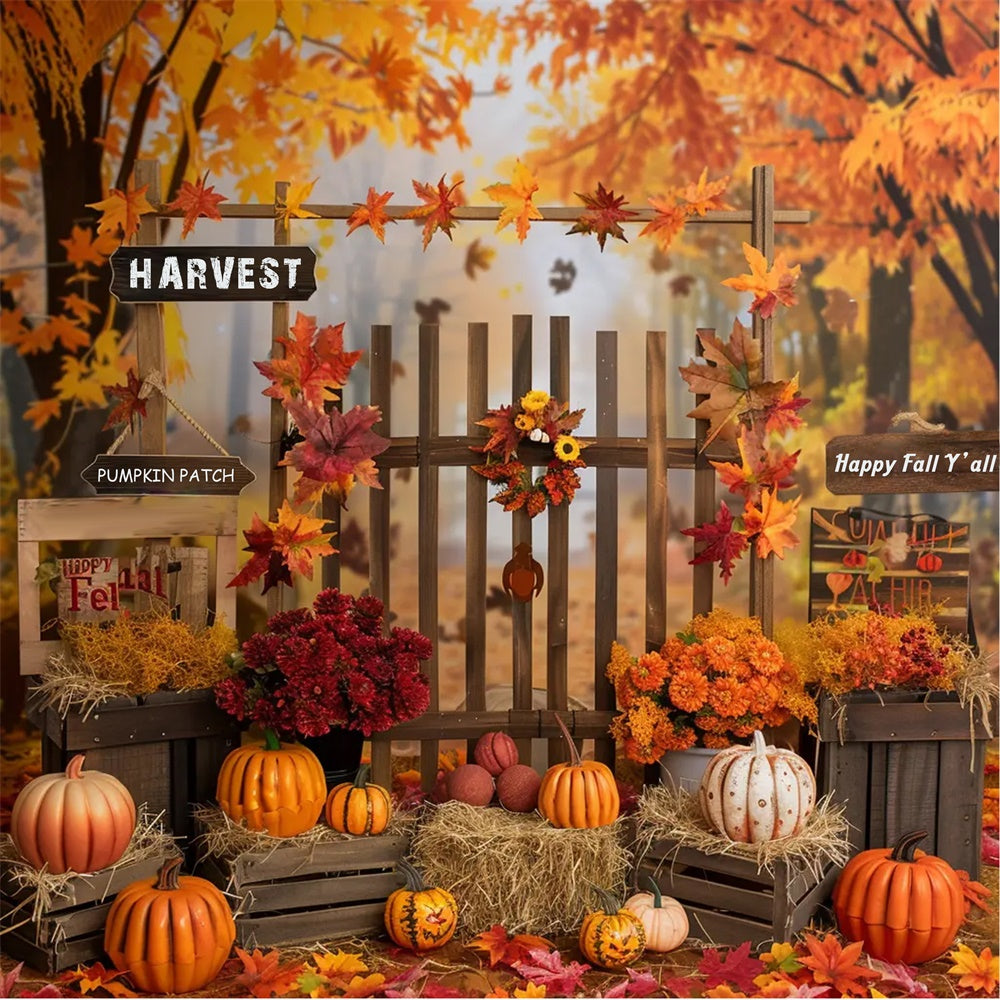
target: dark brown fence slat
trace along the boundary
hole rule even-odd
[[[434,643],[434,652],[423,668],[430,680],[430,711],[437,711],[439,704],[438,652],[439,627],[438,614],[439,468],[431,463],[429,455],[420,452],[418,468],[418,554],[419,630]],[[421,324],[419,330],[419,432],[421,441],[430,441],[437,437],[439,429],[440,382],[439,349],[439,327],[435,324]],[[425,791],[432,788],[437,775],[438,744],[432,739],[421,746],[421,781]]]
[[[618,468],[596,468],[595,559],[594,682],[594,706],[596,710],[613,710],[615,706],[614,690],[605,673],[612,643],[617,637],[618,605]],[[598,439],[616,438],[618,431],[617,331],[598,331],[596,341],[596,431]],[[595,758],[611,767],[614,761],[614,742],[606,735],[595,742]],[[583,453],[590,466],[590,449]]]
[[[547,578],[545,584],[547,599],[547,708],[564,712],[568,706],[568,593],[569,505],[561,504],[547,509],[548,528]],[[570,325],[568,317],[550,317],[550,391],[559,401],[572,403],[570,392]],[[550,763],[565,759],[565,748],[558,737],[548,742],[548,759]]]
[[[695,433],[696,449],[693,494],[693,524],[697,525],[714,520],[716,503],[716,474],[706,455],[699,452],[709,431],[709,420],[697,420]],[[692,566],[692,615],[708,613],[712,608],[715,564],[710,561]],[[702,358],[704,351],[699,339],[696,345],[697,357]],[[714,333],[714,330],[698,328],[698,334]],[[708,397],[700,394],[696,396],[696,405]],[[696,543],[695,552],[701,551],[706,543]]]
[[[466,566],[465,645],[466,705],[467,710],[478,711],[485,709],[486,685],[486,614],[485,597],[487,590],[487,529],[488,480],[469,469],[466,474]],[[467,432],[471,438],[487,438],[487,430],[475,423],[484,416],[488,406],[488,325],[484,323],[469,323],[468,330],[467,388]],[[472,760],[474,742],[470,740],[467,759]],[[477,453],[472,453],[476,459],[483,458]]]
[[[512,601],[513,705],[515,709],[531,709],[533,703],[532,624],[532,602]],[[516,405],[517,400],[532,388],[532,317],[527,315],[514,315],[512,325],[512,403]],[[532,543],[531,519],[523,508],[512,513],[512,546]],[[523,741],[517,746],[522,759],[530,759],[530,745]]]
[[[390,518],[392,470],[379,460],[378,476],[382,489],[369,491],[369,588],[371,593],[390,607]],[[370,403],[380,407],[383,416],[377,429],[385,437],[391,437],[391,416],[392,328],[387,325],[371,325],[370,370]],[[386,787],[391,787],[391,740],[388,733],[385,738],[372,739],[372,780]]]
[[[658,649],[666,639],[666,561],[668,526],[667,461],[666,450],[666,365],[665,332],[651,330],[647,333],[646,348],[647,371],[646,388],[646,409],[648,458],[646,484],[646,603],[645,630],[646,650]]]
[[[321,510],[323,518],[328,522],[326,529],[334,532],[333,545],[337,547],[342,525],[340,501],[328,493],[324,493],[321,502]],[[341,562],[339,553],[322,558],[321,580],[324,588],[332,587],[340,589],[341,584]],[[339,411],[343,411],[343,394],[341,391],[332,406]]]
[[[394,739],[405,740],[474,739],[488,731],[504,730],[518,741],[526,744],[533,738],[555,738],[561,731],[556,720],[556,712],[551,710],[510,709],[476,712],[430,711],[419,718],[399,724],[393,731]],[[582,710],[557,713],[576,740],[600,738],[605,735],[614,717],[615,712]],[[567,757],[564,746],[561,751],[561,758]]]

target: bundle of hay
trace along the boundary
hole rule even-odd
[[[509,933],[560,934],[577,930],[584,914],[595,907],[594,885],[620,892],[624,886],[631,856],[624,844],[623,822],[592,829],[557,829],[537,816],[509,813],[501,809],[473,807],[461,802],[449,802],[429,811],[417,830],[412,845],[412,854],[427,883],[450,890],[459,904],[459,927],[466,933],[477,934],[500,922]]]

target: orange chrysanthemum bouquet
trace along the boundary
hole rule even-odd
[[[614,642],[606,674],[615,687],[620,713],[611,725],[611,734],[621,743],[628,758],[639,763],[654,763],[668,750],[681,750],[696,746],[722,749],[766,726],[778,726],[792,717],[816,721],[816,706],[804,688],[797,669],[785,659],[777,645],[763,634],[759,621],[718,609],[693,619],[682,633],[666,641],[660,649],[634,658],[623,645]]]

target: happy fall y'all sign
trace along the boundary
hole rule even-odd
[[[316,289],[314,252],[307,246],[185,248],[161,246],[130,246],[117,249],[110,257],[112,269],[111,292],[122,302],[209,301],[283,301],[308,299]]]

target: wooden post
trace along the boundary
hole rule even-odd
[[[135,307],[136,319],[136,340],[137,376],[140,381],[156,370],[165,380],[166,366],[162,305],[155,303],[137,303]],[[140,421],[139,450],[141,454],[165,454],[166,418],[166,401],[160,393],[153,391],[146,400],[146,416]],[[156,207],[160,201],[160,164],[154,160],[138,160],[135,167],[135,187],[147,186],[146,199]],[[160,218],[155,212],[140,216],[136,241],[137,245],[158,245],[160,241]]]
[[[649,331],[646,337],[646,411],[647,433],[646,524],[646,590],[645,651],[661,648],[666,636],[666,558],[667,554],[668,514],[666,423],[665,335],[664,331]]]
[[[710,423],[706,420],[696,420],[695,440],[693,518],[693,523],[697,525],[714,520],[716,509],[716,473],[701,449],[708,434]],[[715,565],[709,561],[692,566],[692,615],[706,614],[712,609]],[[699,338],[696,345],[697,357],[702,358],[704,351]],[[702,395],[696,395],[696,405],[708,397]],[[712,330],[698,328],[698,334],[716,332]],[[697,543],[696,553],[704,547],[704,543]]]

